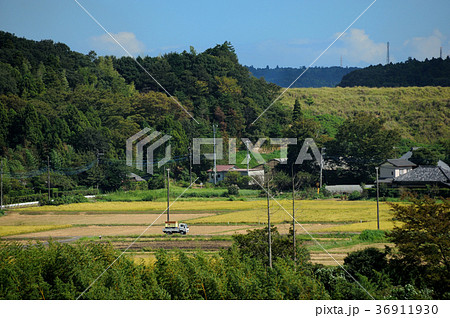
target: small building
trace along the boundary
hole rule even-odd
[[[128,177],[129,181],[136,182],[146,182],[146,180],[138,175],[134,173],[129,173],[127,177]]]
[[[379,176],[380,182],[389,182],[398,177],[407,173],[415,168],[416,164],[413,163],[406,159],[387,159],[385,163],[380,166],[380,174]]]
[[[255,168],[247,170],[248,169],[242,169],[238,168],[234,165],[216,165],[216,183],[223,181],[226,177],[228,173],[232,171],[240,173],[241,176],[247,176],[260,179],[263,183],[264,177],[264,170]],[[214,173],[213,169],[208,169],[208,176],[209,182],[214,183]],[[248,184],[254,184],[253,178]]]
[[[287,158],[273,158],[275,159],[270,159],[270,160],[263,164],[258,165],[253,168],[256,169],[260,170],[264,169],[264,166],[267,166],[271,168],[272,169],[279,164],[287,164]]]

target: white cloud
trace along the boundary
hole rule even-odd
[[[386,43],[377,43],[370,39],[368,33],[367,35],[363,29],[350,29],[350,31],[343,35],[340,39],[340,48],[336,49],[337,53],[343,56],[344,59],[351,64],[355,65],[362,62],[370,64],[377,64],[384,63],[386,59]],[[340,34],[336,34],[337,37]]]
[[[433,34],[427,37],[416,37],[410,40],[405,41],[404,45],[408,51],[408,55],[418,60],[423,60],[427,58],[439,57],[440,48],[445,39],[445,37],[440,31],[436,29]]]
[[[145,45],[137,39],[135,34],[131,32],[120,32],[116,34],[110,33],[128,52],[134,56],[144,53],[145,49]],[[107,34],[103,34],[103,35],[91,38],[93,45],[97,51],[98,50],[105,52],[105,54],[109,54],[113,55],[122,56],[129,55]]]

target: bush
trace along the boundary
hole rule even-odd
[[[237,185],[233,184],[229,186],[228,185],[227,191],[228,189],[228,196],[239,195],[239,187]]]
[[[349,195],[348,199],[351,200],[357,200],[361,199],[361,194],[360,192],[355,190],[356,191],[354,191]]]
[[[59,197],[49,200],[47,199],[49,198],[44,198],[39,201],[39,205],[43,206],[44,205],[53,205],[55,206],[59,205],[77,203],[81,203],[88,202],[88,199],[83,196],[79,195],[77,196],[65,196]]]
[[[363,230],[360,234],[358,238],[363,241],[372,242],[385,240],[385,232],[381,230]]]
[[[370,279],[377,275],[373,271],[381,272],[385,270],[388,265],[386,257],[386,252],[381,251],[376,248],[370,247],[363,250],[358,251],[350,253],[344,260],[344,264],[347,268],[349,272],[353,275],[357,273],[365,276]]]

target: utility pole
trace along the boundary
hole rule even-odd
[[[386,62],[387,66],[390,62],[390,54],[389,49],[390,51],[390,45],[388,41],[387,43],[387,51]]]
[[[268,218],[268,237],[269,255],[269,267],[272,268],[272,249],[271,244],[272,246],[271,237],[271,231],[270,212],[270,195],[269,178],[267,181],[267,200]]]
[[[248,146],[249,141],[247,139],[246,143],[247,153],[247,176],[249,176],[249,164],[250,158]]]
[[[51,200],[50,185],[50,160],[48,155],[47,158],[47,173],[48,181],[47,179],[48,187],[48,198],[49,202]]]
[[[103,152],[99,152],[98,148],[96,151],[97,166],[96,164],[97,168],[99,167],[100,157],[101,156],[105,155],[104,154]],[[98,177],[96,181],[96,187],[98,191],[99,188],[99,183],[100,181]],[[97,172],[98,174],[98,169]]]
[[[323,182],[322,183],[323,175],[323,153],[326,148],[322,147],[321,149],[320,166],[320,173],[319,188],[322,188]]]
[[[170,174],[170,169],[166,169],[167,171],[167,222],[171,221],[170,220],[170,197],[169,199],[170,193],[170,177],[169,172]]]
[[[0,210],[3,209],[3,159],[1,160],[0,177],[0,206]]]
[[[189,172],[190,180],[190,184],[192,184],[192,153],[191,144],[190,142],[188,147],[189,155]]]
[[[380,230],[379,213],[379,184],[378,173],[379,167],[375,167],[376,171],[376,188],[377,206],[377,229]]]
[[[292,173],[292,205],[293,231],[293,243],[294,259],[295,264],[297,259],[296,252],[296,239],[295,220],[295,183],[294,166],[294,162],[291,167]]]
[[[214,162],[214,172],[213,170],[214,176],[214,185],[216,185],[217,181],[217,177],[216,160],[216,141],[215,137],[216,133],[216,126],[217,125],[213,124],[213,140],[214,152],[213,156]]]

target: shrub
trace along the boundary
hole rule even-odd
[[[363,250],[358,251],[350,253],[344,260],[344,264],[347,268],[349,272],[353,274],[357,273],[365,276],[369,278],[369,279],[375,276],[374,270],[378,272],[382,272],[386,269],[388,265],[386,257],[386,252],[381,251],[376,248],[370,247]]]
[[[55,205],[55,206],[59,205],[77,203],[81,203],[88,202],[87,198],[84,198],[86,197],[79,195],[75,195],[77,196],[65,196],[59,197],[49,200],[47,199],[49,198],[44,198],[39,201],[39,205]]]
[[[384,239],[385,239],[385,232],[381,230],[364,230],[360,233],[359,238],[360,240],[365,241],[371,242],[380,241]]]
[[[239,195],[239,187],[237,185],[233,184],[229,186],[228,185],[227,191],[228,189],[228,196],[237,195]]]
[[[348,199],[351,200],[357,200],[361,199],[361,194],[360,192],[355,190],[356,191],[354,191],[349,195]]]

